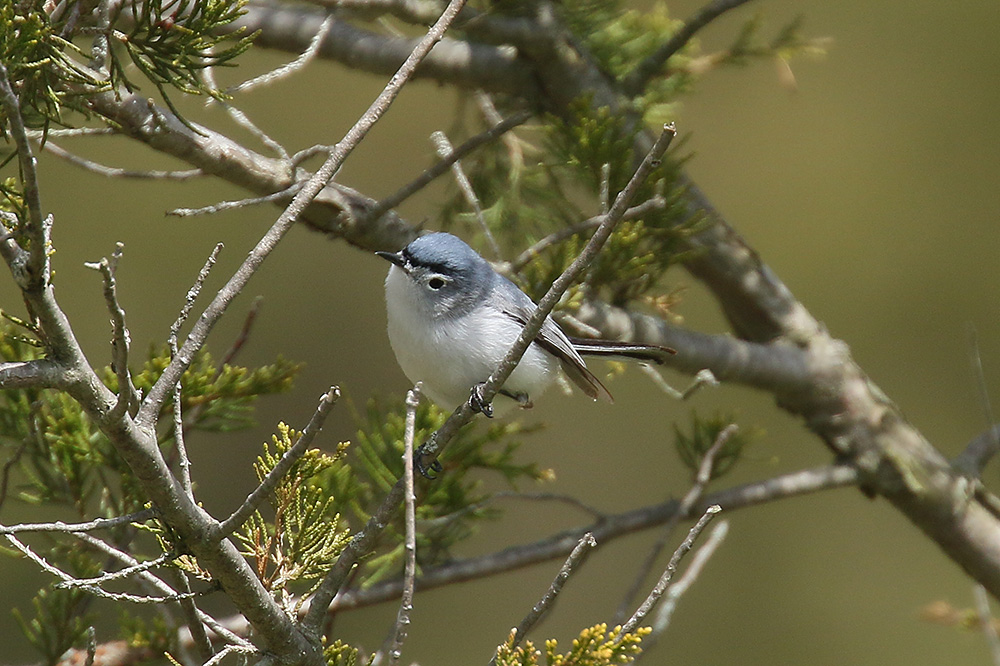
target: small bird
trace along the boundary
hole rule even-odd
[[[440,406],[452,409],[469,399],[476,410],[492,416],[492,406],[481,402],[473,388],[486,381],[513,345],[537,305],[518,287],[499,273],[471,247],[453,234],[438,232],[418,237],[398,253],[375,252],[392,263],[385,282],[389,339],[400,367],[412,382],[422,381],[424,393]],[[613,402],[610,392],[587,367],[580,354],[625,357],[662,363],[665,356],[676,352],[670,348],[605,340],[569,338],[550,316],[546,318],[539,333],[498,393],[526,407],[562,372],[591,398]]]

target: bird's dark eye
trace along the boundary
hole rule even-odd
[[[445,284],[445,280],[440,277],[432,277],[428,282],[429,287],[434,290],[438,290],[442,288]]]

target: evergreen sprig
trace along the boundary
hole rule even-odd
[[[78,589],[56,589],[44,588],[32,599],[33,615],[29,618],[18,608],[13,609],[12,613],[19,627],[31,646],[41,655],[44,664],[56,664],[69,648],[81,646],[85,643],[88,628],[93,620],[92,614],[80,612],[81,605],[87,600],[88,594]]]
[[[602,623],[585,629],[573,641],[570,650],[565,653],[558,653],[558,642],[553,639],[545,640],[545,666],[610,666],[614,664],[627,664],[635,660],[641,652],[640,642],[651,632],[650,628],[644,627],[615,638],[620,626],[609,633],[606,624]],[[498,646],[496,662],[498,666],[540,666],[543,653],[535,647],[531,641],[525,641],[523,646],[515,646],[516,634],[512,631],[503,645]]]
[[[19,0],[0,3],[0,60],[7,69],[11,85],[19,97],[21,114],[26,126],[32,128],[47,128],[50,123],[63,123],[65,107],[86,113],[77,85],[93,90],[105,89],[108,85],[75,59],[82,56],[79,49],[60,33],[65,27],[65,20],[53,22],[50,11],[46,11],[44,0]],[[7,119],[5,113],[0,109],[0,133],[6,136]],[[71,0],[61,16],[66,17],[72,14],[72,7],[78,3]]]
[[[332,456],[315,449],[306,451],[279,482],[269,499],[274,517],[269,521],[258,510],[236,534],[243,547],[244,554],[254,562],[258,576],[267,589],[281,599],[294,583],[317,581],[326,573],[348,541],[350,532],[342,523],[335,497],[316,481],[324,473],[337,466],[348,445],[342,444]],[[271,444],[264,443],[263,452],[254,464],[258,480],[262,482],[301,435],[281,422]]]
[[[234,59],[250,47],[255,34],[247,35],[244,28],[226,32],[225,27],[243,15],[246,0],[131,0],[131,27],[125,32],[115,32],[116,41],[122,44],[128,57],[145,77],[155,85],[172,111],[180,117],[166,90],[167,85],[187,94],[207,94],[221,98],[222,94],[206,85],[199,73],[207,67],[232,65]],[[122,60],[113,49],[111,53],[111,83],[131,91],[136,85],[135,81],[129,79]]]

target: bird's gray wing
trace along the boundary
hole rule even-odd
[[[613,398],[608,390],[588,368],[568,337],[550,317],[546,317],[539,333],[534,342],[559,360],[563,371],[567,377],[591,398],[613,402]],[[515,285],[499,275],[497,277],[507,282],[512,289],[495,289],[494,293],[503,312],[524,327],[537,305]]]

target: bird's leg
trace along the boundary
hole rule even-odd
[[[486,382],[482,382],[472,387],[469,400],[469,404],[473,411],[480,412],[489,418],[493,418],[493,407],[491,403],[484,398],[483,391]]]
[[[527,394],[522,392],[512,392],[502,388],[499,393],[516,401],[522,409],[530,409],[533,407],[533,403]]]
[[[438,460],[434,460],[427,464],[423,463],[423,459],[426,454],[425,445],[421,445],[415,452],[413,457],[415,469],[424,477],[432,480],[437,478],[436,474],[442,472],[443,468],[441,464]]]

